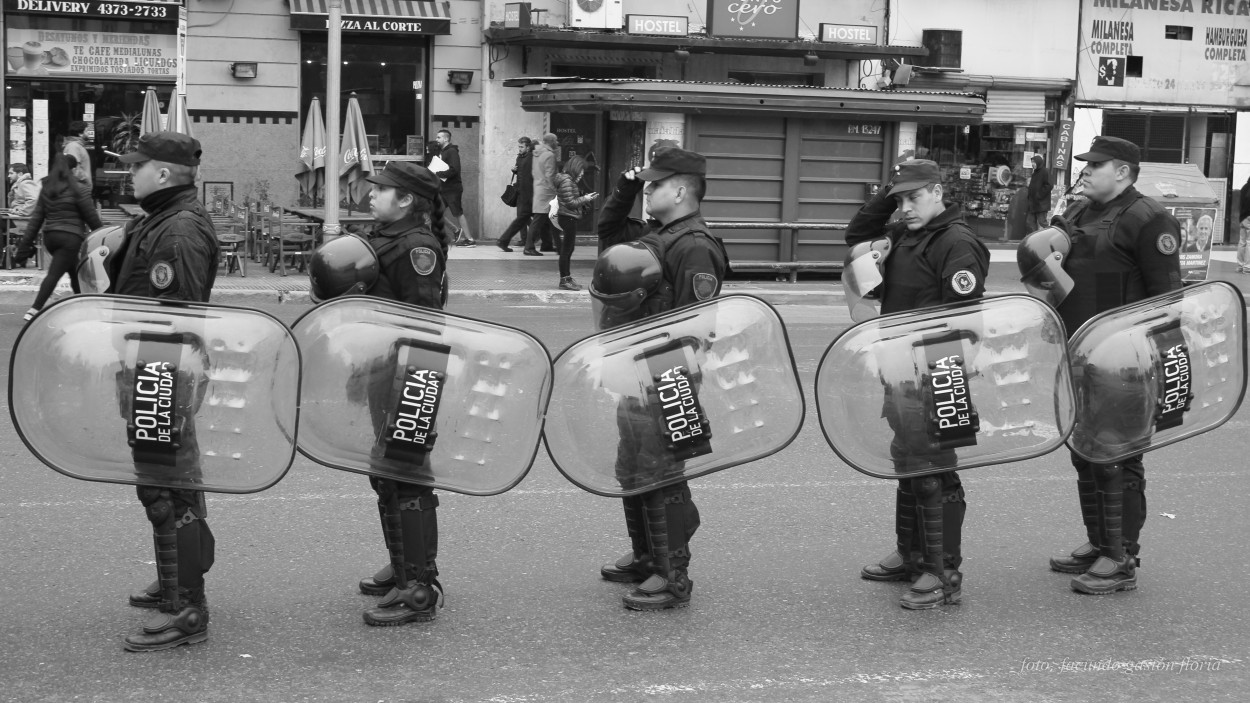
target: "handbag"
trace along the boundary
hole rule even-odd
[[[514,174],[511,182],[506,186],[504,191],[501,196],[501,200],[509,207],[516,207],[519,199],[519,192],[516,183],[516,176]]]

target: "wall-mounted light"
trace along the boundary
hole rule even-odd
[[[472,81],[473,72],[468,70],[448,70],[448,83],[454,86],[457,94],[461,93],[462,89],[466,86],[470,85]]]
[[[809,50],[803,57],[803,62],[805,66],[815,66],[819,61],[819,57],[813,51]]]
[[[229,68],[233,77],[237,79],[253,79],[257,77],[258,71],[258,62],[236,62],[230,64]]]
[[[678,63],[684,65],[690,60],[690,54],[689,50],[683,48],[679,48],[674,51],[674,55]]]

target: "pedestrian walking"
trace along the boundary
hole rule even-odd
[[[142,135],[135,150],[118,158],[128,165],[136,197],[145,214],[127,223],[119,257],[109,268],[109,286],[104,292],[166,300],[208,302],[217,272],[219,249],[211,219],[200,202],[195,182],[202,152],[199,141],[178,132],[158,131]],[[124,639],[127,651],[161,650],[207,640],[209,616],[204,576],[214,563],[215,539],[206,521],[207,512],[203,491],[140,485],[136,492],[158,534],[169,518],[176,527],[175,549],[162,550],[158,539],[157,560],[158,572],[171,563],[177,574],[177,598],[171,601],[161,589],[160,579],[130,596],[130,605],[158,610],[139,632]],[[182,450],[199,455],[193,434],[187,432]]]
[[[411,162],[392,162],[382,172],[367,178],[373,184],[369,206],[376,225],[362,252],[373,261],[368,265],[358,265],[359,256],[332,253],[347,248],[364,248],[366,244],[354,237],[332,242],[317,250],[311,263],[312,295],[319,302],[351,291],[441,311],[446,301],[446,248],[435,232],[442,231],[444,214],[439,195],[440,179],[427,168]],[[370,626],[392,626],[433,620],[443,603],[443,588],[437,577],[438,532],[436,510],[440,502],[430,486],[371,476],[369,481],[377,495],[385,545],[397,558],[358,584],[364,595],[383,596],[376,607],[365,610],[363,620]],[[392,394],[393,368],[390,373],[371,373],[366,385],[376,433],[382,436],[388,410],[380,407]],[[396,575],[395,561],[402,563],[403,574]]]
[[[1026,232],[1036,231],[1046,226],[1047,214],[1050,210],[1053,185],[1049,171],[1046,167],[1044,158],[1040,154],[1036,154],[1032,157],[1033,171],[1028,184],[1028,209],[1026,227]]]
[[[1071,205],[1063,215],[1069,228],[1070,251],[1063,261],[1063,269],[1071,279],[1071,289],[1056,307],[1070,336],[1094,315],[1183,287],[1179,259],[1181,236],[1179,222],[1155,201],[1134,188],[1140,171],[1140,149],[1136,144],[1118,137],[1096,136],[1089,151],[1073,158],[1086,162],[1079,179],[1086,200]],[[1049,559],[1051,570],[1078,575],[1070,581],[1074,591],[1090,594],[1107,594],[1136,588],[1140,533],[1146,519],[1145,472],[1140,453],[1114,465],[1093,464],[1072,453],[1070,458],[1076,471],[1079,503],[1088,541],[1067,555]],[[1061,228],[1065,221],[1057,219],[1052,224]]]
[[[74,157],[77,165],[74,172],[76,178],[86,184],[90,193],[93,182],[93,168],[90,156],[90,152],[85,143],[85,132],[89,124],[84,121],[75,121],[70,123],[69,134],[65,139],[63,145],[63,154]]]
[[[854,257],[859,245],[869,246],[873,241],[888,238],[891,250],[883,265],[880,298],[882,315],[982,297],[989,264],[989,252],[965,222],[958,205],[946,202],[939,165],[930,160],[908,160],[896,166],[892,180],[859,209],[848,225],[846,239]],[[913,581],[910,590],[901,597],[900,606],[910,610],[931,609],[961,601],[962,528],[966,512],[965,492],[957,472],[948,471],[899,480],[895,504],[896,549],[878,563],[863,567],[860,577],[875,581]],[[924,452],[915,448],[929,444],[912,436],[926,427],[922,406],[887,389],[882,413],[894,434],[889,451],[897,471],[914,473],[918,467],[955,465],[953,449]],[[896,222],[889,223],[896,210],[902,215]]]
[[[648,169],[634,168],[623,172],[602,210],[596,228],[602,250],[590,291],[605,312],[598,322],[601,329],[666,312],[718,296],[729,261],[721,244],[711,235],[699,208],[706,191],[706,158],[700,154],[675,147],[656,148]],[[624,607],[636,610],[658,610],[688,606],[693,584],[688,575],[690,556],[689,541],[701,523],[687,480],[622,499],[632,549],[619,559],[600,568],[604,580],[638,584],[637,588],[623,598]],[[655,468],[649,461],[650,445],[659,443],[652,415],[644,408],[619,408],[618,425],[642,428],[639,432],[622,431],[616,470],[623,483],[639,480]],[[628,217],[640,190],[646,195],[646,212],[658,226]],[[637,242],[634,248],[610,245]],[[632,291],[645,291],[642,299]],[[651,555],[669,555],[655,560]]]
[[[524,255],[541,256],[541,252],[555,251],[553,240],[556,235],[552,233],[551,223],[548,216],[550,203],[556,197],[555,178],[558,171],[556,157],[559,145],[556,134],[549,133],[544,135],[541,142],[535,146],[532,162],[532,218],[527,232]],[[537,248],[541,243],[541,251]]]
[[[78,294],[80,290],[77,278],[73,275],[78,259],[79,249],[87,233],[103,225],[92,200],[90,187],[75,177],[74,170],[77,165],[74,156],[59,154],[54,157],[48,176],[43,179],[39,197],[15,256],[15,263],[22,263],[35,254],[39,235],[42,229],[44,244],[51,256],[47,272],[31,307],[25,314],[25,320],[29,320],[43,308],[62,276],[69,274],[73,293]]]
[[[438,148],[437,155],[448,167],[437,174],[442,181],[441,195],[446,206],[446,211],[455,231],[453,242],[455,246],[468,247],[476,247],[476,241],[471,233],[462,204],[463,188],[461,159],[458,146],[452,143],[452,136],[449,130],[441,129],[436,133],[436,141]]]
[[[506,252],[513,251],[510,245],[513,237],[520,233],[523,247],[533,212],[533,172],[532,168],[534,144],[529,137],[523,136],[518,139],[518,152],[512,172],[515,182],[517,197],[515,209],[516,216],[497,241],[497,247]]]
[[[571,257],[576,245],[576,229],[578,221],[584,216],[586,205],[600,196],[597,192],[582,193],[583,178],[587,170],[586,160],[575,154],[567,160],[562,171],[555,177],[555,182],[559,206],[557,218],[554,224],[560,232],[560,242],[558,267],[560,278],[557,287],[567,290],[581,290],[571,275]]]

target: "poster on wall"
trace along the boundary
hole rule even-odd
[[[1202,105],[1250,108],[1250,2],[1181,0],[1144,4],[1102,0],[1081,0],[1080,61],[1078,68],[1077,100]]]
[[[1181,244],[1179,252],[1182,280],[1187,282],[1206,281],[1211,255],[1212,236],[1215,230],[1217,215],[1217,207],[1166,207],[1181,224]]]
[[[31,77],[152,78],[178,79],[178,56],[177,36],[172,34],[149,34],[121,32],[47,30],[9,27],[6,32],[6,75]]]

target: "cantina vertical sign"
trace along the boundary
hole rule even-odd
[[[707,32],[709,36],[748,38],[781,39],[795,39],[798,33],[799,11],[799,0],[707,0]]]
[[[1082,0],[1081,41],[1083,59],[1078,68],[1078,100],[1116,102],[1165,103],[1250,108],[1250,3],[1245,0],[1160,0],[1148,3],[1131,0]]]

